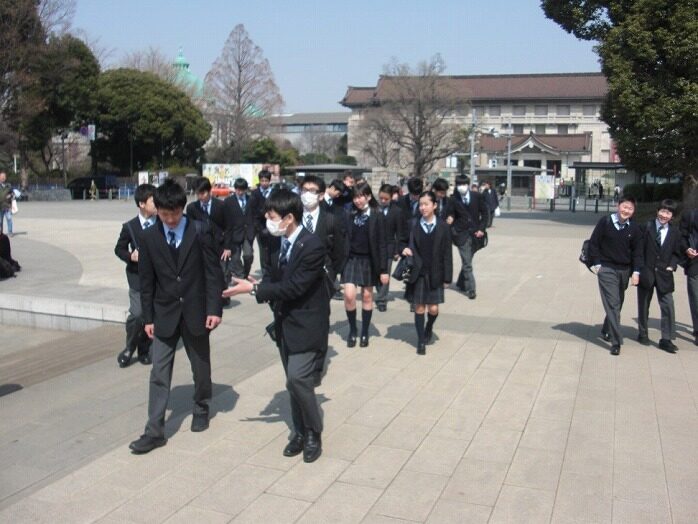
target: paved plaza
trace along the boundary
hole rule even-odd
[[[235,300],[212,337],[213,395],[211,428],[203,433],[190,433],[192,385],[189,364],[183,351],[177,354],[167,426],[168,445],[143,456],[131,455],[127,444],[142,433],[146,418],[148,368],[139,364],[119,370],[115,358],[123,343],[122,322],[128,296],[122,263],[112,253],[121,223],[136,213],[132,202],[22,203],[16,219],[13,252],[24,268],[17,278],[0,282],[0,523],[222,523],[226,522],[469,523],[698,523],[698,348],[693,343],[683,274],[677,275],[677,355],[658,350],[659,324],[656,298],[650,311],[650,348],[636,343],[636,292],[629,289],[622,318],[626,342],[619,357],[612,357],[599,335],[603,312],[595,278],[576,259],[598,216],[590,213],[511,212],[495,220],[488,247],[474,257],[479,296],[472,301],[450,289],[435,327],[436,341],[422,358],[415,354],[414,320],[395,280],[387,313],[375,313],[369,348],[346,348],[347,323],[341,302],[333,301],[328,370],[318,393],[325,418],[322,458],[312,464],[281,456],[291,424],[283,372],[275,347],[262,329],[270,321],[270,310],[246,296]]]

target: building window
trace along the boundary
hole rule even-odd
[[[514,105],[513,108],[513,115],[516,116],[525,116],[526,114],[526,106],[524,105]]]
[[[548,106],[546,105],[535,105],[534,110],[535,112],[535,116],[547,116],[548,112]]]
[[[546,124],[536,124],[534,127],[534,133],[537,134],[546,134]]]
[[[524,130],[524,128],[523,124],[515,124],[512,126],[513,134],[523,134]]]
[[[584,105],[583,108],[583,115],[586,116],[596,116],[596,106],[594,105]]]
[[[570,114],[570,106],[568,105],[558,105],[556,109],[556,112],[557,116],[569,116]]]
[[[566,124],[559,124],[557,127],[558,134],[568,134],[569,130],[569,126]]]
[[[501,106],[497,105],[493,105],[488,107],[489,116],[500,116],[501,114]]]

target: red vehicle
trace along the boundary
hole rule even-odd
[[[229,196],[233,191],[230,185],[224,182],[219,182],[214,184],[211,190],[211,196],[219,198],[225,198]]]

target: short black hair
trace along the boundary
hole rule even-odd
[[[432,191],[447,191],[449,187],[449,185],[448,181],[442,178],[438,178],[433,182],[432,187]]]
[[[156,187],[150,184],[140,184],[135,190],[134,195],[134,199],[138,207],[142,203],[146,203],[150,197],[154,197]]]
[[[297,224],[300,223],[303,215],[303,205],[299,195],[286,188],[280,188],[271,193],[265,202],[265,211],[273,211],[283,218],[288,214],[292,214]]]
[[[209,192],[211,191],[212,187],[209,179],[205,177],[200,177],[197,181],[195,187],[195,193]]]
[[[270,180],[271,178],[271,174],[268,170],[264,169],[262,169],[258,174],[258,179],[260,179],[265,178]]]
[[[367,197],[369,201],[369,205],[372,207],[376,207],[377,203],[373,195],[371,187],[366,181],[362,181],[353,186],[351,191],[352,199],[358,196],[363,196]]]
[[[663,199],[659,204],[657,208],[657,211],[664,209],[671,212],[673,216],[674,215],[676,214],[677,206],[677,202],[672,199]]]
[[[342,180],[338,179],[335,179],[330,182],[329,186],[334,188],[340,192],[342,194],[345,190],[345,186]]]
[[[309,174],[305,176],[301,183],[301,189],[307,184],[313,184],[317,185],[319,193],[324,193],[326,189],[326,184],[323,178],[316,175]]]
[[[237,178],[234,183],[233,187],[235,188],[233,189],[241,189],[246,190],[248,189],[248,185],[247,181],[243,178]]]
[[[393,194],[394,188],[392,185],[388,184],[382,184],[379,190],[379,193],[385,193],[391,195]]]
[[[423,182],[421,178],[413,177],[408,180],[407,185],[408,190],[410,194],[415,195],[420,195],[423,191]]]
[[[629,202],[630,203],[634,206],[636,207],[636,202],[635,198],[629,195],[623,195],[619,198],[618,205],[619,205],[625,202]]]
[[[347,178],[351,178],[355,180],[355,177],[352,171],[348,170],[344,172],[342,179],[343,180]]]
[[[466,175],[457,175],[455,179],[455,185],[468,185],[470,184],[470,180],[468,176]]]
[[[420,194],[420,199],[425,196],[429,198],[432,202],[432,203],[436,204],[437,200],[437,199],[436,195],[433,190],[428,190],[430,191],[425,191]]]
[[[154,202],[157,209],[173,210],[184,209],[187,203],[187,195],[185,189],[173,179],[167,178],[160,186],[156,188],[154,196]]]

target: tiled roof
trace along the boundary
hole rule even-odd
[[[513,135],[512,140],[512,151],[523,145],[530,138],[541,143],[541,145],[550,149],[562,152],[590,152],[591,148],[591,133],[585,133],[581,134],[566,134],[562,135],[544,134],[535,134]],[[488,135],[481,135],[480,140],[480,149],[487,152],[506,153],[507,149],[507,136],[502,136],[496,137]]]
[[[607,82],[602,73],[567,73],[563,74],[526,74],[459,76],[443,76],[442,80],[451,92],[467,101],[485,102],[490,101],[524,101],[545,100],[600,99],[604,97],[607,91]],[[349,87],[344,98],[340,103],[348,108],[379,103],[382,97],[388,96],[393,77],[381,76],[376,87]]]
[[[343,112],[302,113],[285,114],[281,115],[274,115],[270,120],[273,125],[287,125],[310,124],[346,124],[352,113],[345,111]]]

